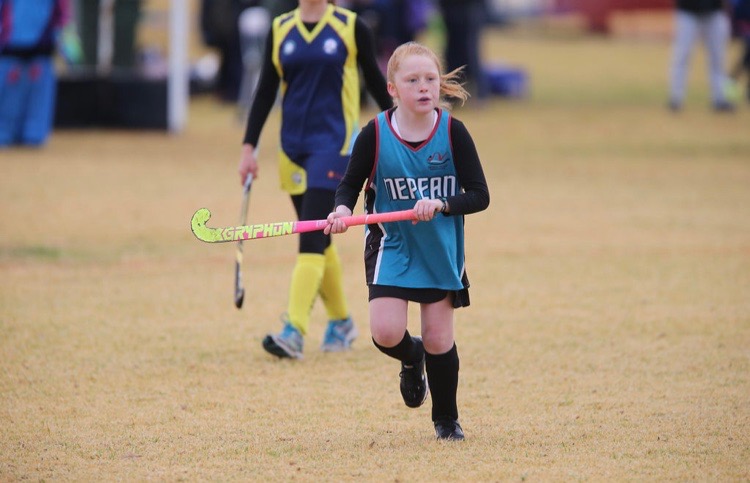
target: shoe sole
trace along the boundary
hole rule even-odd
[[[280,358],[301,359],[302,357],[302,353],[293,349],[282,340],[273,335],[269,335],[264,338],[262,345],[264,349],[271,354]]]
[[[451,434],[451,435],[444,437],[438,436],[435,438],[439,441],[462,441],[466,438],[464,436],[460,435]]]
[[[355,325],[348,333],[342,344],[337,341],[333,344],[325,344],[325,343],[321,345],[321,351],[326,352],[342,352],[347,351],[351,349],[351,345],[358,335],[358,330]]]
[[[463,430],[459,424],[456,424],[456,426],[453,430],[441,435],[441,431],[436,427],[436,436],[437,440],[442,441],[463,441],[465,438]]]

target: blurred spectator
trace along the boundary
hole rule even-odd
[[[669,108],[675,112],[681,110],[684,102],[690,57],[696,40],[699,36],[705,44],[708,56],[709,79],[712,105],[716,112],[733,112],[734,106],[726,99],[726,86],[727,78],[725,70],[726,54],[730,36],[729,11],[730,11],[729,0],[676,0],[675,24],[669,104]]]
[[[298,5],[298,0],[262,0],[260,5],[267,9],[271,18],[274,18],[279,15],[295,9]]]
[[[246,119],[253,100],[263,63],[265,39],[269,32],[272,19],[267,8],[260,6],[245,8],[240,15],[239,20],[240,41],[243,64],[243,74],[238,101],[240,118]]]
[[[377,62],[381,72],[385,74],[388,60],[393,52],[399,45],[416,39],[417,35],[426,27],[428,18],[432,4],[431,0],[338,0],[337,4],[356,13],[373,32]],[[361,106],[368,106],[372,101],[363,85],[361,89]]]
[[[480,48],[482,31],[485,22],[486,14],[484,0],[438,0],[446,30],[446,40],[444,53],[447,72],[465,65],[464,78],[467,84],[467,89],[476,99],[485,100],[489,95],[489,86],[482,67]]]
[[[750,102],[750,0],[735,0],[732,13],[737,36],[742,43],[742,50],[739,57],[731,71],[732,78],[738,83],[744,74],[746,85],[746,100]]]
[[[219,98],[226,102],[238,102],[244,71],[239,28],[239,21],[240,15],[244,9],[261,5],[261,0],[202,0],[200,16],[200,29],[205,45],[217,49],[220,54],[220,63],[216,87]]]
[[[0,147],[16,144],[40,146],[45,143],[51,130],[54,112],[56,89],[56,78],[53,61],[62,28],[69,18],[69,0],[0,0],[0,86]]]
[[[111,59],[105,59],[111,64],[103,67],[113,67],[132,68],[136,63],[136,34],[142,8],[142,0],[78,0],[78,17],[80,26],[83,55],[82,64],[86,66],[99,66],[100,43],[109,40],[99,39],[102,15],[102,9],[111,9],[112,27],[112,46]]]
[[[357,13],[373,31],[376,42],[376,51],[381,69],[385,73],[388,60],[393,52],[399,45],[414,40],[421,30],[427,26],[427,20],[431,5],[430,0],[350,0],[337,2],[343,6]]]

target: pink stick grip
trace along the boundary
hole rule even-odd
[[[392,212],[357,215],[339,218],[345,223],[347,227],[369,224],[413,220],[417,219],[412,209]],[[295,223],[294,233],[302,233],[320,230],[324,229],[327,225],[327,220],[311,220],[299,221]]]

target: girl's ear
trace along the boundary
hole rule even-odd
[[[387,86],[387,90],[390,96],[394,99],[398,98],[398,92],[394,84],[388,81]]]

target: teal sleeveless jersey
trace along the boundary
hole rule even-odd
[[[365,262],[367,283],[412,288],[431,288],[449,290],[463,289],[462,278],[464,271],[464,236],[463,217],[437,214],[432,221],[413,224],[409,221],[369,225],[366,234]],[[454,164],[450,139],[450,116],[446,111],[438,110],[438,120],[429,138],[415,149],[396,135],[385,112],[378,114],[376,121],[376,141],[377,151],[373,173],[369,181],[366,202],[367,212],[374,213],[411,209],[419,199],[449,197],[458,194],[461,189]]]

